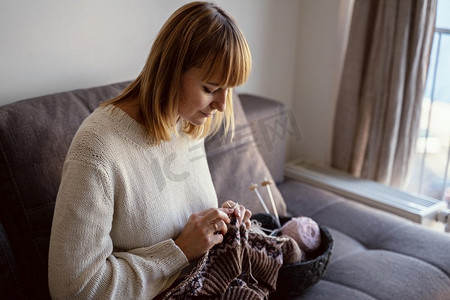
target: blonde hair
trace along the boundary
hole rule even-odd
[[[162,27],[155,40],[146,63],[139,76],[123,90],[119,96],[104,103],[103,105],[120,103],[132,97],[137,97],[145,128],[149,134],[157,143],[170,140],[172,133],[176,133],[174,122],[178,114],[178,100],[180,96],[182,74],[195,67],[205,70],[205,82],[213,77],[220,78],[219,86],[226,87],[233,87],[244,83],[248,78],[251,68],[251,54],[245,38],[233,18],[215,4],[207,2],[193,2],[185,5],[174,12]],[[186,122],[181,129],[197,139],[217,132],[224,122],[225,132],[234,132],[234,120],[231,88],[227,95],[225,112],[216,112],[213,118],[208,118],[203,125],[196,125]]]

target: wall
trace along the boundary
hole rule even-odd
[[[132,79],[140,72],[157,31],[172,12],[187,1],[175,0],[167,1],[145,0],[122,1],[114,0],[34,0],[1,0],[0,8],[0,105],[31,97],[80,88],[84,88]],[[301,140],[291,139],[287,158],[300,157],[328,163],[334,104],[339,75],[349,8],[353,0],[220,0],[215,1],[236,18],[247,38],[253,54],[253,71],[248,82],[237,90],[241,92],[255,93],[283,101],[294,114],[301,133]]]
[[[132,79],[138,75],[144,63],[153,40],[159,29],[172,12],[188,1],[163,1],[135,0],[131,1],[93,0],[74,1],[70,0],[2,0],[0,7],[0,104],[4,104],[25,98],[73,89],[93,86]],[[288,103],[293,97],[294,66],[291,61],[295,57],[297,41],[296,27],[298,23],[299,1],[275,0],[223,0],[215,1],[236,18],[247,38],[253,53],[254,61],[254,71],[248,82],[240,91],[253,92],[276,98]]]
[[[330,165],[334,114],[350,24],[354,0],[302,0],[300,7],[296,72],[294,90],[294,100],[292,109],[301,133],[301,141],[290,140],[288,158],[301,158],[321,164]]]

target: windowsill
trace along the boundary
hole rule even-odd
[[[326,167],[316,165],[310,162],[304,161],[300,159],[296,159],[286,163],[285,174],[287,176],[335,193],[345,197],[350,200],[356,201],[372,207],[392,213],[410,220],[423,226],[439,232],[445,232],[445,224],[440,222],[435,221],[441,212],[446,209],[446,203],[441,201],[424,196],[408,193],[373,181],[356,178],[344,172]]]

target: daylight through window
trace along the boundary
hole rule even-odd
[[[439,199],[450,201],[450,176],[449,172],[450,166],[450,66],[450,1],[446,1],[438,0],[436,24],[425,92],[422,105],[422,112],[420,126],[420,130],[417,142],[416,152],[412,162],[412,175],[407,186],[406,190]]]

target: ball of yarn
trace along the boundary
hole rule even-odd
[[[281,233],[288,236],[292,237],[298,244],[301,250],[307,253],[316,250],[320,246],[321,242],[321,238],[320,229],[318,225],[315,221],[310,218],[306,217],[296,217],[285,223],[281,229]]]

